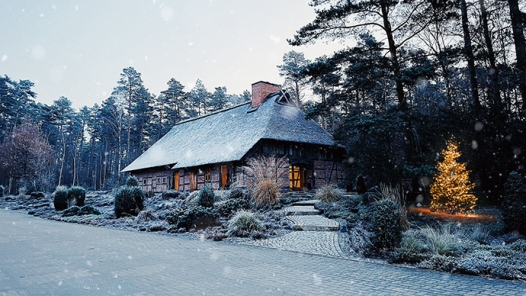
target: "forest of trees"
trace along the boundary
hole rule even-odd
[[[494,1],[480,0],[402,1],[380,0],[312,0],[310,4],[315,10],[315,19],[298,30],[288,42],[294,46],[331,41],[354,45],[308,62],[300,53],[292,52],[285,55],[282,66],[278,66],[293,94],[302,94],[301,88],[310,88],[317,100],[302,103],[304,109],[347,147],[349,165],[348,178],[351,183],[360,175],[366,176],[370,185],[386,182],[396,183],[402,181],[417,190],[419,186],[426,190],[435,172],[440,150],[445,147],[446,140],[453,136],[460,141],[463,157],[472,173],[476,194],[482,202],[498,202],[505,181],[510,171],[515,170],[525,173],[524,160],[526,137],[526,48],[524,36],[525,15],[522,11],[526,3],[516,0]]]
[[[229,95],[225,87],[216,87],[213,92],[208,91],[199,79],[189,92],[185,92],[183,84],[172,78],[167,83],[167,88],[157,96],[151,93],[145,88],[140,74],[132,66],[124,69],[111,95],[100,105],[96,104],[91,107],[84,106],[79,110],[72,109],[72,103],[67,97],[60,97],[50,106],[35,101],[37,95],[32,89],[34,84],[27,80],[14,81],[6,75],[0,78],[0,184],[5,186],[8,191],[15,192],[21,188],[51,191],[58,185],[78,185],[93,189],[112,189],[125,180],[120,171],[172,128],[177,122],[250,100],[250,93],[246,91],[240,95]]]
[[[308,61],[301,52],[292,51],[284,55],[282,65],[278,65],[279,74],[285,79],[284,85],[310,117],[316,120],[348,148],[348,183],[354,182],[358,175],[365,175],[369,185],[385,182],[412,182],[413,187],[428,187],[436,170],[435,165],[447,139],[453,136],[460,141],[463,160],[471,171],[476,193],[480,201],[498,201],[509,172],[515,170],[524,173],[526,134],[526,42],[524,38],[525,15],[521,10],[526,4],[515,0],[494,1],[480,0],[415,0],[403,1],[381,0],[312,0],[310,4],[315,10],[315,19],[301,28],[288,40],[291,45],[298,46],[318,42],[338,42],[354,45],[331,54]],[[155,96],[144,87],[139,73],[131,67],[124,70],[111,96],[100,105],[73,110],[69,99],[62,97],[49,106],[34,102],[36,95],[31,89],[33,83],[25,80],[14,82],[6,76],[0,79],[0,143],[8,144],[16,127],[27,121],[39,128],[42,138],[52,146],[53,166],[44,166],[35,185],[52,188],[58,184],[80,185],[95,189],[111,187],[122,181],[119,171],[170,129],[173,124],[183,119],[201,115],[249,99],[250,94],[228,95],[224,86],[208,92],[200,80],[190,92],[184,92],[181,83],[171,78],[166,90]],[[31,174],[2,170],[1,184],[7,184],[9,180],[28,181]]]

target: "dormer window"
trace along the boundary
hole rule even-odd
[[[287,93],[282,90],[281,91],[281,95],[276,101],[278,104],[290,106],[298,107],[295,100]]]

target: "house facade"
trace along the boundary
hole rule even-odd
[[[252,157],[273,155],[286,158],[289,167],[288,182],[290,190],[309,190],[328,184],[338,184],[344,180],[343,161],[345,157],[345,149],[335,143],[333,137],[313,121],[305,119],[305,115],[294,103],[279,85],[261,81],[252,84],[252,101],[178,123],[164,136],[123,170],[137,177],[142,188],[149,192],[162,192],[169,189],[184,191],[197,190],[208,184],[216,189],[234,186],[245,187],[251,183],[251,177],[246,170],[246,161]]]

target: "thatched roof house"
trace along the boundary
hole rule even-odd
[[[246,185],[243,164],[247,158],[262,154],[267,155],[288,156],[291,171],[290,178],[294,180],[295,169],[298,181],[291,185],[292,189],[312,188],[321,183],[335,183],[342,179],[342,162],[344,150],[335,143],[331,135],[313,121],[305,119],[305,115],[290,99],[288,95],[277,85],[261,81],[253,84],[253,97],[252,101],[178,123],[164,136],[123,170],[137,176],[144,188],[149,191],[159,192],[171,188],[179,190],[197,190],[206,183],[210,183],[216,188],[228,186],[234,182],[239,186]],[[325,172],[318,178],[315,171],[316,166]],[[326,176],[327,167],[330,167],[330,176]]]

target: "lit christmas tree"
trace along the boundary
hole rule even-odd
[[[447,142],[447,148],[441,152],[445,160],[438,163],[438,175],[435,175],[435,182],[431,185],[430,192],[432,197],[430,209],[444,211],[454,213],[473,213],[477,198],[468,192],[476,186],[470,182],[469,177],[470,171],[466,170],[466,164],[458,163],[457,160],[461,154],[458,150],[458,144],[452,139]]]

